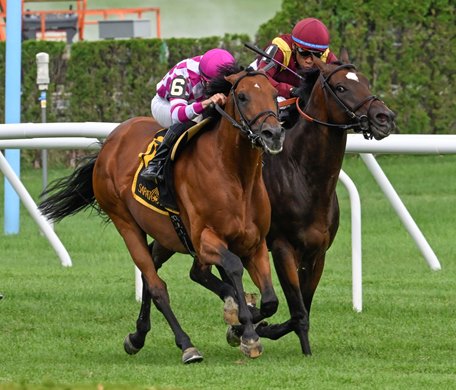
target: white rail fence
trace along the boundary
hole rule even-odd
[[[435,254],[374,157],[372,153],[391,154],[456,154],[456,135],[392,135],[380,141],[366,140],[362,135],[348,134],[346,153],[359,153],[362,159],[382,190],[408,232],[411,236],[432,270],[440,270],[441,266]],[[40,123],[6,124],[0,125],[0,149],[98,149],[100,140],[104,139],[119,123],[113,123],[84,122],[82,123]],[[351,212],[352,246],[352,298],[354,310],[358,312],[362,311],[362,260],[361,231],[361,209],[360,198],[356,187],[352,180],[342,171],[339,177],[340,181],[347,189],[350,201]],[[0,169],[9,181],[40,228],[50,242],[64,266],[71,266],[71,259],[66,250],[46,220],[39,212],[36,205],[4,157],[0,153]],[[140,299],[142,291],[140,275],[136,268],[135,273],[135,283],[136,299]]]

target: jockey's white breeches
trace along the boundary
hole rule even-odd
[[[172,121],[170,109],[171,104],[168,100],[161,97],[157,93],[151,101],[151,113],[154,118],[162,127],[167,128],[171,127]]]

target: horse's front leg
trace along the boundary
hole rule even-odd
[[[220,279],[212,273],[212,266],[203,264],[195,257],[192,267],[190,271],[190,278],[204,287],[216,294],[221,300],[225,301],[227,297],[235,297],[235,292],[233,287],[228,283]]]
[[[260,332],[266,329],[265,335],[270,337],[271,333],[268,333],[271,327],[265,327],[266,325],[260,322],[264,319],[271,316],[277,311],[278,305],[278,299],[272,284],[271,272],[269,258],[266,244],[265,242],[254,257],[245,261],[245,265],[253,281],[260,291],[261,297],[261,302],[259,311],[256,307],[251,307],[251,311],[253,316],[253,321],[256,325],[256,333],[261,336]],[[226,337],[229,344],[233,346],[239,345],[241,336],[243,332],[243,325],[235,325],[228,328]],[[278,332],[276,328],[273,332],[274,333]]]
[[[216,266],[221,276],[221,279],[212,273],[212,265],[204,265],[195,257],[190,273],[191,279],[216,294],[224,303],[224,319],[226,323],[230,325],[239,324],[238,316],[239,306],[238,306],[236,293],[226,273],[222,267]],[[246,293],[245,296],[249,309],[252,313],[255,324],[257,322],[255,319],[261,316],[259,309],[255,305],[255,294],[250,294]],[[239,346],[240,342],[240,335],[243,333],[239,331],[237,339],[229,343],[234,346]]]
[[[238,319],[243,328],[240,344],[241,351],[248,357],[255,358],[261,355],[263,350],[260,340],[255,330],[253,323],[253,317],[246,300],[242,281],[243,269],[244,267],[240,258],[230,251],[226,249],[221,251],[221,266],[226,273],[227,277],[230,279],[235,291],[237,299]],[[236,307],[232,308],[227,307],[232,303],[227,300],[225,303],[225,318],[227,318],[226,312],[232,312],[236,310]]]
[[[238,304],[238,318],[241,324],[244,325],[240,348],[243,353],[247,356],[253,358],[260,356],[263,349],[258,336],[255,331],[253,323],[253,317],[249,309],[245,298],[242,280],[243,272],[243,265],[241,259],[226,248],[226,243],[219,238],[213,231],[206,229],[202,234],[199,249],[199,255],[200,261],[204,264],[212,264],[222,268],[226,276],[234,290]]]

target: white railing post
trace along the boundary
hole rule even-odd
[[[414,221],[398,195],[372,154],[367,154],[361,153],[360,155],[362,159],[375,179],[396,212],[400,219],[420,250],[432,270],[440,270],[441,266],[436,256],[432,250],[424,236]]]
[[[72,262],[68,253],[51,226],[44,216],[40,213],[32,198],[27,191],[20,180],[15,173],[2,153],[0,153],[0,171],[4,173],[5,176],[20,198],[32,217],[35,221],[54,249],[59,257],[62,265],[66,267],[72,266]]]
[[[348,175],[341,169],[339,176],[340,182],[344,185],[348,192],[351,208],[351,225],[352,247],[352,295],[353,309],[357,312],[362,312],[362,254],[361,223],[361,203],[359,194],[355,185]]]
[[[142,291],[143,285],[141,277],[141,273],[139,269],[136,266],[134,267],[135,271],[135,297],[138,302],[141,302],[142,300]]]

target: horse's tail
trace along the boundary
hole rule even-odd
[[[90,206],[94,207],[99,214],[101,212],[95,198],[92,183],[93,170],[98,154],[84,157],[78,168],[69,176],[55,180],[44,190],[40,196],[44,200],[37,206],[42,214],[52,221],[57,222],[68,216],[75,214],[85,209]]]

